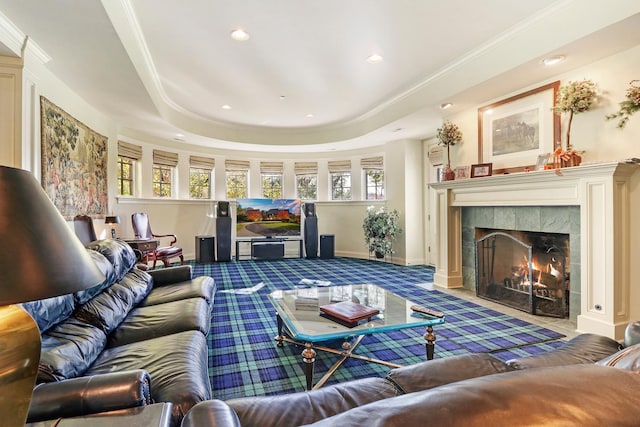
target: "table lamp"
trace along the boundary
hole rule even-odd
[[[105,219],[105,224],[110,224],[111,226],[111,236],[114,240],[116,237],[116,232],[114,224],[119,224],[120,220],[119,216],[106,216]]]
[[[35,322],[19,303],[42,299],[71,293],[94,286],[103,281],[104,277],[90,256],[32,174],[28,171],[0,165],[0,397],[0,412],[2,416],[2,425],[21,426],[25,424],[38,369],[41,347],[40,332]]]

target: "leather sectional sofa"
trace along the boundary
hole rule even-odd
[[[209,277],[191,278],[191,266],[180,266],[145,272],[136,268],[136,255],[124,241],[108,239],[88,243],[87,250],[105,276],[105,281],[98,286],[73,294],[23,304],[24,308],[34,317],[41,331],[42,347],[37,384],[34,390],[28,418],[28,422],[83,415],[145,405],[155,402],[172,402],[172,423],[177,426],[186,412],[196,403],[212,398],[208,369],[207,335],[210,331],[211,313],[215,289],[214,280]]]
[[[608,338],[592,334],[582,334],[569,341],[560,348],[544,354],[504,362],[488,354],[472,354],[439,359],[391,370],[385,378],[368,378],[342,383],[312,391],[276,396],[238,398],[226,401],[212,400],[196,404],[183,420],[182,427],[242,426],[281,427],[310,425],[315,427],[334,426],[406,426],[419,425],[476,427],[553,426],[598,427],[605,426],[637,426],[640,420],[640,346],[636,337],[626,341],[624,346]]]

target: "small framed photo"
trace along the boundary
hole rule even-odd
[[[464,179],[469,178],[469,174],[470,166],[459,166],[455,168],[455,180]]]
[[[550,153],[544,153],[546,154],[542,154],[538,155],[536,164],[535,169],[537,171],[543,170],[545,169],[545,165],[548,163],[549,159]]]
[[[492,174],[492,163],[482,163],[480,164],[475,164],[471,166],[471,178],[491,176]]]

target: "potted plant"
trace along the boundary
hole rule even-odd
[[[553,110],[556,113],[564,113],[568,112],[569,116],[566,133],[566,149],[558,148],[555,153],[562,166],[576,166],[580,164],[581,160],[581,153],[574,150],[570,140],[571,127],[574,114],[578,114],[589,110],[596,98],[596,84],[590,80],[586,79],[581,81],[569,81],[567,84],[560,87]]]
[[[447,163],[444,172],[444,180],[451,180],[455,179],[455,172],[451,169],[450,152],[450,147],[462,141],[462,133],[457,125],[449,121],[445,121],[441,127],[437,129],[437,133],[438,145],[446,146],[447,150]]]
[[[385,255],[393,253],[392,242],[402,230],[399,225],[399,212],[396,210],[390,211],[385,207],[376,210],[373,206],[367,207],[367,214],[363,222],[363,227],[366,244],[370,253],[375,253],[377,258],[384,258]]]
[[[626,95],[627,99],[619,104],[620,108],[618,112],[611,114],[605,116],[607,120],[618,118],[620,119],[617,125],[618,128],[623,129],[626,125],[631,115],[640,110],[640,86],[636,85],[639,80],[633,80],[630,82],[630,86],[627,90]]]

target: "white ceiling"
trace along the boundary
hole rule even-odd
[[[13,24],[10,43],[0,44],[0,54],[19,54],[24,35],[51,58],[45,66],[93,106],[117,120],[122,135],[143,139],[150,138],[228,149],[289,152],[321,151],[357,148],[405,138],[423,138],[434,134],[443,117],[504,95],[640,43],[640,3],[636,0],[538,0],[534,1],[492,0],[479,1],[457,0],[188,0],[0,0],[0,34]],[[566,54],[567,60],[556,68],[542,67],[540,60],[550,54]],[[244,28],[252,38],[240,43],[229,38],[234,28]],[[370,64],[365,59],[374,52],[384,56],[382,63]],[[455,103],[449,111],[439,110],[443,102]]]

